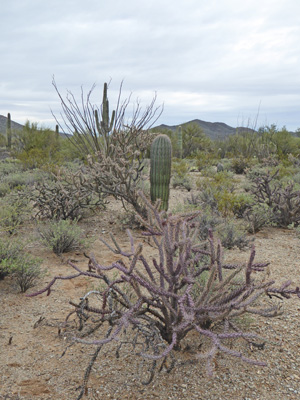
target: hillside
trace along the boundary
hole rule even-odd
[[[214,140],[217,139],[223,139],[230,135],[235,134],[237,131],[240,132],[243,130],[251,130],[253,129],[242,127],[234,128],[224,123],[218,122],[208,122],[197,119],[180,124],[182,126],[192,123],[199,125],[205,134],[210,138]],[[161,130],[168,129],[174,131],[178,128],[179,125],[169,126],[169,125],[162,124],[154,128],[157,129],[163,129]]]
[[[7,121],[7,117],[0,115],[0,133],[1,133],[5,134],[6,132]],[[11,126],[12,130],[19,130],[23,129],[23,125],[20,124],[13,121],[11,121]]]

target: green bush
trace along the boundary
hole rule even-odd
[[[244,174],[246,170],[249,166],[249,161],[243,157],[239,158],[236,158],[232,160],[231,167],[234,173],[239,174]]]
[[[246,223],[248,232],[254,234],[261,230],[264,226],[269,226],[272,222],[272,213],[268,206],[265,204],[254,204],[246,210],[243,215],[244,220]]]
[[[82,246],[86,245],[86,241],[82,238],[83,234],[82,230],[76,223],[76,221],[64,220],[58,221],[53,221],[47,224],[39,226],[38,230],[42,241],[45,246],[51,249],[54,253],[58,255],[75,250]]]
[[[236,247],[242,250],[249,247],[250,242],[246,235],[245,228],[240,224],[238,224],[234,221],[226,221],[222,224],[217,227],[217,235],[220,240],[223,247],[229,249]]]
[[[37,124],[26,122],[24,129],[16,134],[16,141],[14,147],[14,153],[16,158],[20,160],[23,166],[30,169],[35,168],[39,168],[50,163],[56,164],[62,161],[59,151],[60,145],[60,137],[53,130],[38,128]]]
[[[1,160],[0,163],[0,174],[1,178],[7,175],[14,173],[20,172],[22,169],[22,165],[19,160],[13,159],[8,159],[4,160]]]
[[[5,197],[11,190],[11,189],[8,183],[4,182],[0,182],[0,198]]]
[[[203,179],[197,181],[196,185],[200,189],[199,196],[204,206],[209,206],[212,211],[221,213],[225,217],[233,215],[238,209],[242,208],[243,204],[242,205],[243,200],[241,195],[235,193],[236,185],[236,181],[233,177],[232,173],[226,171],[222,171],[214,174],[211,178],[207,178]]]
[[[28,203],[28,198],[23,194],[13,192],[0,199],[0,231],[4,232],[8,232],[10,234],[14,234],[18,230],[19,226],[25,222],[29,215],[30,207]]]
[[[9,264],[9,270],[13,277],[14,281],[19,287],[21,292],[24,293],[30,288],[36,285],[40,278],[44,275],[44,271],[41,268],[41,259],[32,256],[29,254],[25,253],[20,255],[16,258],[10,261],[5,261],[5,264]]]
[[[204,241],[208,239],[210,231],[215,232],[217,228],[223,221],[223,219],[219,216],[206,210],[205,212],[200,214],[198,218],[199,223],[198,232],[198,238],[202,241]]]
[[[174,175],[171,180],[171,184],[174,189],[178,187],[186,189],[187,191],[191,191],[192,187],[192,184],[190,179],[189,178],[189,177],[184,176]]]
[[[19,241],[9,239],[5,237],[0,239],[0,280],[4,279],[5,276],[9,274],[11,269],[11,265],[18,259],[20,255],[23,251],[25,246],[24,242],[22,243]]]

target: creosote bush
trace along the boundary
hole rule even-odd
[[[15,260],[19,258],[20,254],[22,254],[24,250],[24,244],[19,241],[15,240],[11,240],[10,238],[2,237],[0,240],[0,280],[5,279],[3,278],[11,272],[11,266],[14,262]]]
[[[38,282],[40,278],[44,275],[44,271],[41,268],[41,264],[42,260],[38,258],[31,256],[30,254],[24,253],[14,260],[10,266],[11,272],[13,276],[14,281],[20,289],[22,293],[26,292],[28,289],[34,287]]]
[[[26,197],[17,192],[11,192],[4,197],[0,199],[0,231],[9,233],[11,235],[15,234],[20,226],[25,222],[29,215],[29,209],[28,201]]]
[[[288,299],[294,295],[300,298],[300,287],[291,288],[291,280],[279,286],[265,274],[268,263],[255,262],[255,247],[251,249],[250,256],[245,265],[227,264],[223,259],[223,252],[220,243],[216,243],[211,233],[208,240],[208,250],[203,250],[202,246],[197,242],[198,228],[196,221],[197,213],[186,216],[173,216],[158,212],[159,204],[153,206],[144,197],[148,212],[148,219],[142,222],[147,228],[143,235],[151,241],[156,250],[156,256],[148,260],[144,254],[142,242],[136,244],[129,230],[130,250],[122,250],[112,235],[113,245],[101,239],[120,259],[107,266],[90,255],[88,263],[88,271],[80,269],[73,261],[68,263],[74,270],[74,274],[65,277],[57,276],[43,289],[27,296],[36,296],[46,292],[49,295],[53,286],[57,280],[74,279],[80,276],[86,276],[95,281],[94,287],[100,287],[100,290],[92,290],[81,297],[78,303],[72,302],[75,312],[71,313],[79,318],[80,326],[75,342],[96,346],[96,350],[87,369],[78,399],[82,398],[92,366],[103,346],[110,342],[115,342],[118,356],[125,345],[131,346],[134,356],[148,361],[148,378],[142,383],[147,384],[152,380],[156,369],[160,370],[164,364],[172,368],[176,362],[175,353],[183,348],[185,338],[193,331],[197,336],[199,341],[195,348],[195,359],[206,360],[207,371],[209,375],[213,374],[214,361],[220,353],[237,358],[244,362],[262,366],[267,365],[264,361],[249,358],[242,352],[231,347],[235,341],[262,346],[262,339],[254,333],[244,331],[236,325],[235,319],[244,315],[274,317],[282,313],[280,305],[276,302],[269,304],[273,297]],[[201,345],[207,343],[207,351],[201,351]],[[101,335],[98,330],[101,326]]]
[[[64,220],[58,221],[52,221],[44,225],[40,225],[38,230],[44,245],[52,249],[55,254],[60,255],[63,253],[69,252],[78,248],[84,246],[83,233],[81,228],[77,224],[76,226],[76,221]]]
[[[4,279],[8,274],[13,278],[13,282],[19,287],[22,293],[26,292],[30,288],[35,286],[39,279],[44,273],[41,269],[41,260],[33,256],[25,251],[26,244],[19,241],[4,237],[0,241],[0,280]]]

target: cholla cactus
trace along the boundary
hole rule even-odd
[[[294,295],[300,297],[300,288],[290,289],[290,280],[276,288],[273,280],[267,280],[264,271],[269,263],[254,263],[256,249],[252,248],[248,262],[244,265],[230,265],[223,262],[221,243],[216,243],[210,232],[207,251],[196,240],[198,230],[196,214],[183,217],[170,215],[166,217],[164,212],[159,213],[156,206],[151,205],[141,193],[149,213],[148,220],[143,222],[147,229],[143,236],[150,238],[156,250],[154,257],[148,260],[144,254],[142,243],[136,244],[129,230],[130,251],[123,251],[112,235],[113,245],[108,244],[102,238],[103,243],[122,258],[109,265],[98,262],[93,256],[89,256],[88,271],[82,270],[73,262],[68,263],[77,272],[67,277],[57,276],[43,290],[28,296],[35,296],[45,292],[49,295],[56,280],[87,276],[102,283],[99,290],[92,290],[82,297],[77,305],[72,301],[82,329],[82,323],[93,323],[75,341],[98,346],[86,373],[81,393],[83,394],[91,367],[103,345],[115,341],[118,355],[123,346],[129,345],[133,347],[135,356],[150,361],[148,384],[152,380],[155,368],[161,369],[167,358],[172,357],[171,367],[176,360],[172,350],[179,351],[185,338],[190,332],[194,332],[195,358],[206,359],[208,374],[212,375],[214,362],[219,353],[239,358],[244,362],[264,366],[265,362],[248,358],[241,352],[227,346],[228,339],[235,340],[243,339],[247,343],[263,348],[265,343],[256,334],[242,331],[234,322],[237,317],[247,314],[273,317],[282,313],[281,304],[275,303],[271,305],[259,300],[267,296],[269,301],[273,296],[287,299]],[[204,352],[198,349],[205,340],[209,349]],[[86,331],[94,335],[88,340]],[[97,316],[97,318],[88,318],[88,314]],[[103,329],[106,325],[107,331],[103,335]],[[99,287],[96,281],[93,287]],[[101,327],[97,337],[97,330]]]
[[[161,209],[167,211],[168,209],[169,193],[169,189],[171,173],[172,147],[170,139],[167,135],[158,135],[154,140],[151,146],[150,158],[151,162],[150,167],[150,181],[151,201],[154,202],[158,199],[161,199]]]

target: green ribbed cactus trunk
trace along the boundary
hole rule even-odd
[[[11,116],[9,112],[7,115],[7,125],[6,129],[7,141],[7,148],[10,149],[11,149],[12,139],[11,122]]]
[[[158,199],[161,199],[161,210],[168,211],[169,193],[169,189],[171,174],[172,148],[171,141],[167,135],[158,135],[154,140],[151,146],[150,157],[150,185],[151,201],[154,202]]]
[[[180,126],[178,127],[177,136],[178,153],[178,156],[181,160],[183,156],[183,146],[182,131],[182,127]]]

